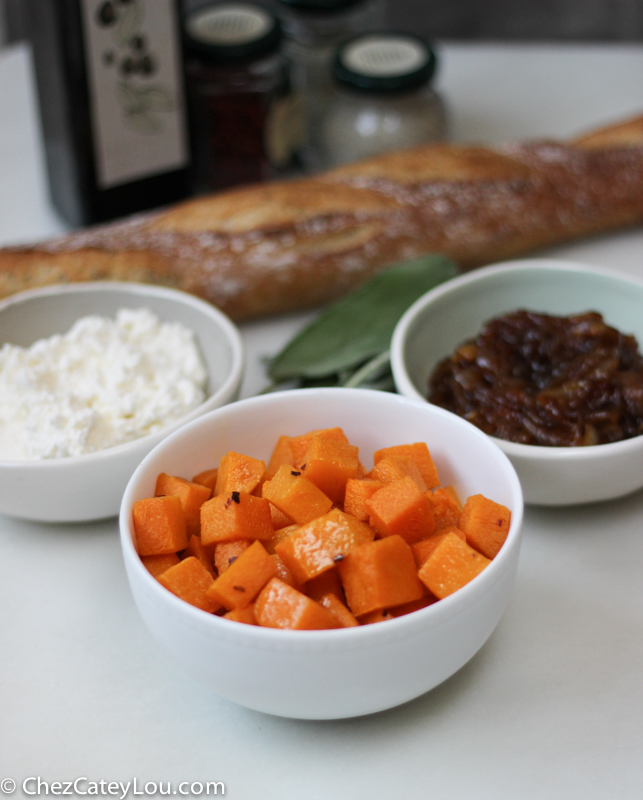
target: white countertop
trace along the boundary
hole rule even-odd
[[[0,518],[0,793],[6,777],[16,781],[20,798],[24,779],[136,782],[140,793],[145,782],[223,781],[227,797],[245,800],[400,799],[488,800],[638,800],[643,794],[643,491],[617,502],[559,510],[527,508],[520,565],[510,607],[487,644],[456,676],[419,699],[387,713],[339,722],[303,722],[270,717],[232,705],[193,681],[161,652],[140,620],[126,581],[115,520],[88,525],[45,525]],[[494,143],[519,138],[572,135],[643,111],[643,46],[443,45],[439,83],[451,110],[454,139]],[[0,51],[0,244],[42,239],[65,229],[49,205],[28,50],[15,47]],[[643,277],[643,229],[557,248],[549,254],[609,267]],[[311,314],[242,326],[249,362],[242,395],[249,396],[265,386],[260,356],[272,354]]]

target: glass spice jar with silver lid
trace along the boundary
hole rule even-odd
[[[184,34],[186,57],[186,75],[194,164],[193,190],[197,192],[214,190],[273,178],[290,173],[303,133],[303,123],[300,98],[292,91],[288,64],[281,50],[282,33],[279,21],[269,10],[259,4],[223,2],[204,6],[187,15],[184,22]]]
[[[427,41],[413,35],[398,33],[374,33],[356,37],[343,44],[337,51],[334,64],[335,92],[327,108],[321,128],[321,147],[324,167],[330,167],[375,155],[383,152],[443,140],[446,134],[446,115],[443,100],[431,86],[437,63],[436,55]]]
[[[333,90],[332,65],[336,50],[342,42],[355,35],[384,28],[386,23],[386,0],[275,0],[274,6],[281,21],[284,32],[284,52],[290,63],[293,86],[303,96],[306,133],[302,157],[306,166],[313,170],[319,167],[319,127],[325,113],[325,106]]]

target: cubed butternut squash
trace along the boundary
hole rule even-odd
[[[498,553],[505,541],[509,530],[511,519],[511,512],[507,508],[479,494],[469,497],[466,501],[461,514],[458,527],[464,532],[467,543],[488,558],[493,559]]]
[[[272,524],[269,502],[265,499],[241,492],[233,492],[229,495],[219,495],[206,502],[201,508],[201,536],[203,544],[208,545],[219,542],[243,539],[266,541],[270,539],[274,532]]]
[[[345,603],[345,598],[338,572],[336,566],[333,569],[323,572],[307,582],[299,589],[312,599],[318,602],[328,593],[332,593],[343,603]]]
[[[271,554],[276,553],[275,548],[279,543],[290,536],[299,526],[294,524],[289,526],[275,530],[272,537],[264,543],[266,550]]]
[[[141,560],[143,564],[153,577],[157,578],[161,574],[171,567],[179,563],[180,559],[176,553],[169,554],[142,556]]]
[[[427,492],[427,487],[416,464],[410,457],[394,454],[390,454],[380,459],[369,473],[369,478],[380,481],[384,483],[390,483],[408,476],[414,480],[422,492]]]
[[[282,465],[286,465],[295,468],[295,461],[291,446],[291,437],[283,435],[279,438],[267,465],[265,475],[265,480],[271,480]]]
[[[409,546],[400,536],[393,535],[358,547],[349,552],[338,564],[338,569],[349,608],[356,617],[381,609],[385,609],[420,599],[423,595],[423,588],[418,578],[413,554]]]
[[[343,442],[348,444],[348,439],[340,427],[312,430],[307,433],[290,438],[290,446],[294,461],[295,467],[300,467],[305,461],[305,454],[314,436],[319,436],[325,438]]]
[[[328,512],[334,502],[298,470],[293,469],[287,465],[282,465],[278,470],[273,479],[265,483],[263,487],[263,497],[270,501],[281,511],[292,519],[299,525],[304,524]]]
[[[270,505],[271,517],[274,530],[276,531],[286,527],[292,526],[294,524],[294,520],[278,509],[272,502]]]
[[[462,507],[453,488],[450,486],[427,491],[426,495],[431,505],[436,525],[436,531],[445,528],[453,526],[458,526]]]
[[[464,533],[455,526],[451,526],[441,530],[422,540],[411,545],[412,550],[418,569],[419,569],[424,562],[442,540],[447,533],[451,532],[458,536],[462,541],[466,541]]]
[[[209,595],[208,591],[214,583],[212,576],[196,557],[188,557],[176,565],[165,571],[158,577],[158,581],[167,589],[181,599],[209,613],[213,613],[221,607],[220,603]]]
[[[339,627],[355,627],[360,624],[344,603],[340,601],[336,594],[329,593],[321,597],[320,603],[324,608],[328,609],[335,618]]]
[[[435,528],[435,522],[430,504],[425,495],[411,477],[407,476],[388,484],[373,494],[366,504],[369,515],[369,522],[380,536],[399,535],[410,545],[432,534]]]
[[[213,560],[213,548],[204,546],[199,536],[194,535],[189,538],[188,545],[183,554],[183,558],[190,557],[196,557],[214,578],[215,574]]]
[[[292,572],[284,563],[278,554],[274,553],[269,556],[274,560],[276,567],[276,571],[275,576],[287,584],[295,588],[299,588],[299,584]]]
[[[255,608],[254,603],[252,603],[242,608],[233,609],[223,614],[223,618],[242,623],[252,625],[257,625],[254,608]]]
[[[310,630],[336,628],[340,627],[334,615],[326,608],[277,578],[272,578],[258,596],[255,606],[255,615],[259,626],[296,630]]]
[[[268,581],[276,575],[276,564],[259,541],[255,541],[214,581],[208,590],[208,596],[229,610],[245,607],[252,602]]]
[[[200,507],[211,497],[211,490],[201,484],[189,481],[182,478],[161,473],[156,480],[155,496],[175,495],[179,497],[185,517],[187,533],[188,537],[200,534]]]
[[[133,508],[133,519],[137,550],[140,556],[170,554],[185,549],[188,543],[185,517],[180,499],[175,495],[166,496],[143,499],[135,502]]]
[[[251,543],[249,539],[244,539],[228,542],[219,542],[214,547],[214,564],[218,575],[223,574],[238,558],[241,554],[247,550]]]
[[[300,468],[303,474],[337,505],[343,503],[347,480],[356,476],[359,465],[358,448],[339,440],[326,438],[322,435],[317,435],[312,437],[310,444],[306,451]]]
[[[233,492],[240,492],[251,494],[261,482],[265,473],[265,462],[230,450],[221,460],[219,467],[215,491],[215,495],[229,495]]]
[[[209,488],[214,492],[216,486],[216,482],[218,474],[218,468],[212,468],[199,473],[192,478],[192,482],[200,484]]]
[[[398,455],[411,458],[416,464],[427,488],[427,490],[440,485],[440,482],[437,469],[429,451],[427,444],[423,442],[399,445],[380,449],[374,453],[374,463],[377,464],[377,462],[388,455]]]
[[[463,541],[455,534],[450,532],[444,535],[437,546],[424,562],[418,571],[418,575],[423,584],[438,598],[442,599],[461,588],[483,571],[491,561]]]
[[[426,607],[435,603],[439,599],[428,590],[422,598],[388,609],[389,613],[394,617],[400,617]]]
[[[331,569],[353,549],[374,539],[375,533],[370,526],[337,509],[332,509],[330,512],[297,528],[292,534],[275,546],[275,550],[300,584],[310,580],[323,572]]]
[[[347,480],[343,509],[345,512],[353,516],[360,521],[368,522],[370,514],[367,508],[366,503],[372,496],[377,491],[386,485],[381,481],[373,479],[351,479]]]

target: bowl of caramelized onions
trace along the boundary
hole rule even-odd
[[[643,488],[643,357],[638,344],[643,344],[643,282],[611,271],[567,262],[531,259],[490,266],[450,281],[425,294],[406,312],[394,332],[391,351],[393,373],[398,391],[407,397],[433,403],[461,416],[493,438],[513,463],[522,483],[526,502],[544,505],[569,505],[615,498]]]

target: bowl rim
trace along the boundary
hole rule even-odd
[[[432,405],[417,389],[412,381],[406,368],[405,347],[409,333],[421,314],[432,304],[446,295],[465,287],[475,288],[477,284],[492,281],[498,276],[508,273],[554,272],[579,274],[590,273],[625,285],[633,285],[643,291],[643,279],[627,275],[611,269],[564,260],[543,258],[539,259],[521,259],[489,265],[450,280],[427,292],[414,303],[402,316],[395,327],[391,342],[391,366],[396,387],[404,397]],[[572,462],[582,459],[587,461],[601,459],[608,455],[615,456],[639,449],[643,443],[643,434],[616,442],[602,444],[590,447],[550,447],[517,443],[492,436],[488,437],[510,457],[544,461],[553,459]]]
[[[289,390],[251,397],[216,409],[196,419],[160,442],[139,465],[131,477],[123,496],[119,517],[119,529],[124,559],[148,588],[174,616],[180,615],[189,627],[207,625],[220,637],[234,640],[249,647],[260,647],[272,644],[293,646],[300,643],[305,647],[323,644],[346,646],[346,639],[355,641],[355,646],[380,643],[382,639],[397,638],[413,635],[426,623],[437,627],[464,612],[470,603],[471,594],[483,596],[494,589],[497,574],[505,570],[521,540],[524,506],[522,487],[514,468],[506,455],[491,439],[470,423],[445,410],[427,403],[420,403],[400,395],[357,388],[326,387]],[[294,402],[304,397],[312,401],[349,392],[363,402],[377,398],[375,402],[410,405],[442,418],[459,427],[466,428],[469,435],[478,439],[497,453],[505,467],[505,475],[516,507],[511,509],[511,524],[505,543],[491,563],[472,581],[451,595],[415,612],[387,621],[386,625],[367,625],[346,629],[292,631],[240,624],[230,626],[230,622],[186,603],[164,588],[145,568],[133,544],[131,514],[133,491],[149,463],[195,429],[209,426],[213,419],[234,415],[247,409],[278,403],[287,398]]]
[[[22,291],[0,300],[0,314],[7,309],[40,298],[55,298],[63,295],[99,293],[105,290],[112,290],[133,296],[140,296],[142,303],[146,296],[157,297],[190,307],[196,312],[208,317],[217,324],[231,352],[231,368],[225,380],[217,390],[184,416],[158,431],[118,445],[82,455],[45,459],[23,460],[0,460],[0,469],[25,470],[46,470],[58,465],[72,466],[77,465],[89,466],[99,462],[117,458],[125,452],[134,451],[139,447],[155,446],[164,438],[204,413],[203,408],[218,403],[221,399],[232,395],[243,378],[245,355],[243,340],[239,331],[231,319],[216,307],[197,297],[181,290],[151,284],[123,281],[90,281],[54,285]]]

